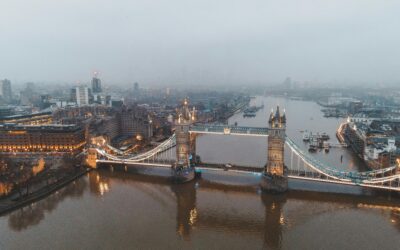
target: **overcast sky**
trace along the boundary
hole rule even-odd
[[[100,71],[103,81],[109,83],[130,83],[137,81],[143,84],[212,84],[281,82],[288,76],[300,81],[329,82],[400,82],[400,1],[380,0],[334,0],[311,0],[307,1],[295,0],[199,0],[195,1],[187,0],[0,0],[0,78],[8,78],[15,82],[34,81],[60,81],[64,82],[89,81],[94,70]]]

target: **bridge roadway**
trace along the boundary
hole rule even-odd
[[[367,187],[390,190],[400,191],[400,175],[396,166],[383,169],[364,172],[349,172],[337,170],[334,166],[329,166],[321,162],[305,152],[289,138],[287,136],[286,144],[291,151],[291,165],[288,171],[288,177],[292,179],[298,179],[312,181]],[[96,151],[103,157],[96,162],[103,163],[133,165],[151,166],[169,168],[173,165],[174,160],[166,159],[157,159],[159,154],[164,152],[175,145],[175,135],[148,152],[130,157],[123,157],[109,154],[100,148]],[[214,125],[190,125],[190,133],[196,133],[227,134],[242,135],[267,136],[270,129],[266,128],[242,127],[236,126]],[[262,175],[263,167],[257,167],[202,163],[195,167],[198,172],[210,170],[211,171],[226,171],[258,175]],[[293,155],[304,162],[304,166],[310,169],[293,170]]]
[[[360,183],[355,183],[351,181],[347,181],[332,179],[325,175],[321,174],[317,172],[309,171],[302,171],[287,169],[288,173],[288,179],[295,179],[309,181],[314,181],[327,183],[347,185],[355,186],[370,187],[380,189],[399,191],[400,189],[399,187],[392,187],[387,183],[380,185],[376,185]],[[233,165],[232,164],[230,168],[223,164],[218,164],[202,163],[198,165],[200,166],[196,166],[196,170],[203,171],[201,170],[220,171],[227,171],[231,172],[252,174],[257,175],[261,175],[263,171],[263,167],[238,166]],[[397,186],[400,185],[399,182]]]
[[[222,171],[227,171],[232,172],[252,174],[261,175],[264,169],[263,167],[242,166],[227,164],[223,164],[203,163],[199,163],[195,168],[201,172],[201,170]],[[291,178],[297,179],[297,177],[304,178],[313,178],[314,181],[316,177],[317,178],[324,179],[329,179],[324,175],[322,175],[316,172],[308,171],[302,171],[287,169],[288,177]]]
[[[271,129],[264,127],[247,127],[241,126],[219,125],[209,125],[198,124],[194,125],[190,125],[190,133],[203,134],[211,134],[228,135],[232,134],[233,135],[256,136],[268,136],[268,131]]]
[[[321,174],[317,172],[287,169],[288,173],[288,178],[293,179],[309,181],[314,181],[328,183],[357,186],[367,187],[381,189],[400,191],[400,183],[395,183],[397,185],[393,186],[387,185],[390,183],[382,183],[381,185],[377,185],[361,183],[357,183],[350,181],[339,180],[330,178],[328,176]],[[227,164],[200,163],[195,168],[197,172],[208,171],[224,171],[236,173],[249,174],[261,176],[263,169],[262,167],[241,166],[233,165],[228,165],[231,167],[227,167]],[[115,164],[122,164],[127,166],[132,165],[145,166],[149,166],[165,168],[171,168],[173,163],[174,162],[164,162],[160,163],[150,162],[149,163],[143,162],[127,162],[111,160],[106,160],[97,160],[98,163]]]
[[[214,170],[219,171],[219,170],[223,171],[227,171],[245,173],[250,173],[261,174],[263,171],[263,167],[240,166],[228,164],[222,164],[204,163],[198,163],[195,168],[198,170]],[[229,166],[231,167],[226,167]]]
[[[101,159],[96,161],[96,162],[102,164],[100,163],[107,164],[118,164],[130,166],[129,165],[145,166],[158,167],[167,168],[171,168],[173,164],[175,161],[154,162],[135,162],[120,160],[111,160]]]

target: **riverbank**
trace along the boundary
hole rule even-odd
[[[63,187],[82,176],[92,169],[86,168],[82,168],[84,169],[79,169],[73,174],[62,178],[56,182],[45,186],[37,190],[30,194],[16,200],[13,194],[9,196],[0,201],[0,216],[4,215],[19,208],[20,208],[37,201],[44,198]]]
[[[238,113],[242,112],[244,108],[248,106],[251,100],[250,98],[245,101],[241,102],[236,106],[230,110],[225,113],[222,117],[225,123],[229,118]]]

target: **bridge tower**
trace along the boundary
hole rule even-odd
[[[97,150],[94,148],[89,148],[87,152],[86,161],[86,165],[90,167],[91,168],[97,168]]]
[[[268,146],[268,158],[266,166],[265,166],[261,184],[262,189],[269,192],[278,193],[285,192],[288,187],[287,169],[284,163],[284,146],[285,142],[286,120],[286,116],[284,111],[282,115],[278,105],[275,113],[272,109],[269,119]]]
[[[185,98],[183,102],[181,107],[177,111],[177,118],[175,121],[176,148],[176,162],[173,166],[174,177],[177,182],[185,182],[194,179],[195,174],[194,171],[194,166],[192,166],[191,161],[196,157],[195,154],[193,145],[194,141],[190,134],[190,126],[195,120],[195,111],[193,108],[192,112],[189,108],[189,101]]]

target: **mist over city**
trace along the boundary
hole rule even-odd
[[[129,1],[88,0],[56,1],[43,0],[27,1],[14,1],[4,0],[0,4],[3,13],[0,18],[1,42],[0,77],[9,79],[19,85],[29,81],[41,83],[57,84],[87,82],[93,70],[101,72],[104,82],[110,85],[125,85],[136,81],[151,86],[182,85],[186,86],[207,85],[263,85],[277,83],[290,76],[297,81],[323,85],[336,84],[346,86],[351,84],[394,85],[400,82],[397,59],[400,52],[396,48],[400,40],[398,29],[400,3],[396,1],[256,1],[247,2],[226,0],[216,1],[145,1],[141,0]]]
[[[263,0],[246,1],[122,0],[1,0],[0,8],[0,249],[395,249],[400,243],[400,59],[400,1]]]

